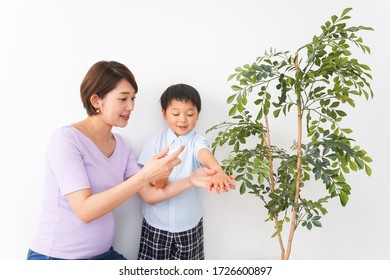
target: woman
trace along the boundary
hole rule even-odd
[[[168,176],[174,167],[180,163],[179,155],[184,147],[167,156],[168,149],[163,150],[147,163],[141,170],[138,166],[134,153],[121,136],[112,132],[113,127],[125,127],[134,108],[134,102],[138,87],[133,74],[125,65],[114,61],[100,61],[93,65],[87,73],[81,85],[81,98],[88,115],[86,119],[68,126],[62,127],[54,132],[48,147],[44,185],[43,211],[36,233],[27,256],[28,260],[57,259],[126,259],[112,248],[114,233],[114,221],[113,210],[142,189],[141,196],[146,202],[155,203],[166,200],[194,186],[208,187],[208,180],[216,172],[205,168],[198,169],[188,177],[172,183],[163,189],[156,189],[149,183]]]

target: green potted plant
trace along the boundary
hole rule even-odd
[[[231,87],[234,93],[227,97],[227,103],[231,105],[229,113],[231,120],[213,126],[206,131],[219,131],[211,147],[214,153],[218,146],[230,145],[233,149],[222,163],[228,173],[235,174],[241,194],[248,192],[258,197],[268,211],[266,220],[274,223],[275,231],[272,236],[278,238],[281,251],[280,259],[289,259],[296,229],[300,225],[310,230],[314,227],[321,227],[320,218],[327,213],[324,204],[332,198],[338,198],[343,206],[347,204],[351,188],[346,179],[346,174],[353,171],[364,170],[370,176],[372,171],[368,164],[373,160],[351,139],[352,129],[342,126],[342,121],[347,117],[346,106],[355,107],[355,98],[363,96],[368,100],[374,96],[369,82],[372,78],[369,66],[361,63],[352,56],[352,49],[370,53],[370,49],[357,34],[363,30],[374,30],[370,27],[360,26],[346,26],[351,8],[346,8],[339,17],[335,15],[321,27],[322,33],[313,37],[310,43],[305,44],[293,53],[271,49],[251,63],[235,68],[235,73],[229,76],[228,80],[236,80]],[[274,145],[271,138],[270,117],[277,118],[283,115],[296,119],[296,139],[292,139],[292,147],[288,149]],[[303,196],[302,189],[309,186],[314,187],[324,186],[324,196],[311,199]],[[289,228],[287,243],[283,240],[282,233],[287,224]],[[284,127],[272,127],[274,131]]]

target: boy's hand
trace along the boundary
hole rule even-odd
[[[230,176],[226,174],[222,171],[218,171],[214,176],[212,176],[210,183],[209,191],[212,191],[217,193],[230,191],[231,189],[235,189],[235,184],[234,180],[235,176],[231,175]]]
[[[163,178],[153,182],[151,182],[152,185],[157,188],[163,188],[167,185],[168,177],[164,178]]]

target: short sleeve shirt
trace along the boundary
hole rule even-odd
[[[152,226],[165,231],[174,232],[182,232],[194,228],[199,222],[202,216],[202,209],[200,193],[200,189],[195,186],[166,201],[154,205],[150,205],[144,202],[142,206],[142,213],[147,222]],[[141,165],[145,165],[147,161],[160,151],[167,147],[172,151],[184,144],[185,149],[179,156],[181,163],[174,168],[168,179],[168,183],[189,176],[192,172],[201,167],[196,156],[198,151],[204,148],[209,149],[206,138],[198,134],[194,130],[185,135],[177,137],[169,127],[166,131],[159,135],[154,136],[145,144],[138,161]]]
[[[56,130],[53,134],[48,147],[44,180],[43,212],[39,221],[37,232],[30,248],[39,253],[54,257],[68,259],[83,259],[98,255],[107,251],[112,246],[115,225],[113,213],[111,212],[87,224],[78,219],[72,210],[66,198],[69,193],[88,188],[95,194],[106,190],[122,182],[128,177],[139,171],[135,154],[120,135],[114,134],[116,144],[114,152],[110,157],[106,157],[94,143],[77,129],[71,126],[66,126]]]

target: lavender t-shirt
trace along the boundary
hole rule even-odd
[[[136,156],[120,135],[114,134],[116,141],[115,151],[110,157],[106,157],[94,143],[77,129],[71,126],[66,126],[54,131],[48,147],[44,181],[43,211],[38,226],[37,232],[30,248],[39,253],[57,258],[72,259],[83,259],[98,255],[108,250],[112,245],[114,234],[114,216],[111,212],[87,224],[78,219],[72,210],[66,198],[66,194],[83,189],[90,188],[93,195],[102,192],[122,182],[128,177],[136,173],[139,169]]]

